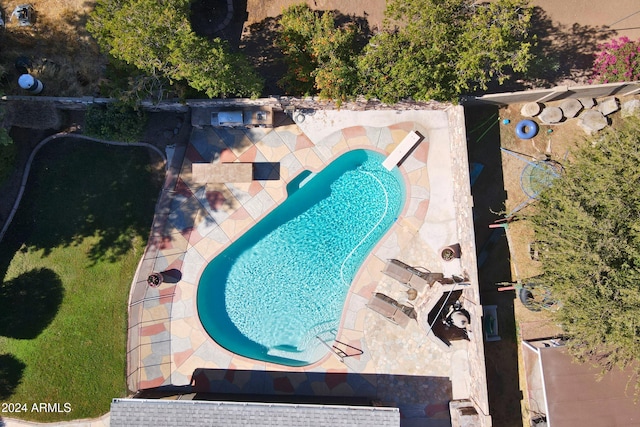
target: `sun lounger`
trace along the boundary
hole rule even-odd
[[[368,308],[380,314],[393,323],[401,326],[405,328],[411,319],[417,319],[417,315],[414,308],[411,306],[407,306],[399,303],[395,299],[391,298],[384,294],[375,292],[367,304]]]
[[[434,283],[443,279],[444,275],[441,273],[433,273],[421,267],[413,267],[403,262],[396,259],[389,259],[386,264],[383,273],[388,276],[393,278],[406,285],[415,289],[419,292],[423,292],[426,288]]]

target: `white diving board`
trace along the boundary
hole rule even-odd
[[[391,170],[395,166],[409,153],[413,150],[413,149],[424,137],[419,133],[415,131],[411,131],[398,145],[387,157],[382,164],[387,170]]]

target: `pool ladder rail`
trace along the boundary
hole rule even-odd
[[[328,332],[335,338],[331,339],[334,344],[329,345],[326,339],[321,338],[319,334],[315,336],[320,342],[324,345],[343,363],[345,358],[350,357],[362,355],[364,352],[360,349],[335,339],[337,335],[337,331],[333,329]],[[352,355],[347,352],[348,350],[352,350]],[[344,348],[340,348],[338,345],[342,346]]]

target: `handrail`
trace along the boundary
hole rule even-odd
[[[331,353],[335,355],[341,363],[344,363],[344,358],[339,355],[335,350],[334,347],[330,346],[322,339],[317,335],[315,337],[324,345],[331,351]]]

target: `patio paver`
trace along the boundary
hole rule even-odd
[[[140,347],[131,350],[140,352],[140,366],[130,366],[129,387],[190,386],[203,391],[339,396],[376,396],[399,405],[404,414],[448,418],[448,401],[452,399],[452,364],[453,350],[465,350],[467,342],[456,342],[451,352],[434,345],[416,321],[402,329],[367,309],[365,305],[372,292],[379,291],[399,300],[407,291],[401,284],[385,279],[381,273],[386,258],[398,258],[410,264],[458,275],[473,275],[475,267],[453,262],[446,265],[439,257],[439,248],[460,240],[457,214],[454,203],[454,179],[460,179],[453,169],[448,113],[444,111],[416,111],[354,112],[319,111],[299,126],[289,125],[258,131],[206,128],[194,130],[191,144],[186,153],[164,235],[165,245],[157,250],[153,265],[147,262],[138,272],[139,279],[176,263],[178,253],[182,277],[176,286],[182,291],[173,293],[169,301],[150,302],[151,291],[146,292],[141,317],[144,321],[140,326]],[[411,130],[418,130],[425,138],[399,167],[407,184],[407,202],[396,222],[366,259],[349,290],[340,328],[334,338],[364,352],[341,361],[331,353],[319,362],[305,367],[293,368],[249,359],[229,353],[210,338],[200,323],[195,306],[198,280],[207,263],[285,199],[287,183],[305,169],[317,172],[345,151],[356,148],[371,148],[390,153]],[[217,184],[213,186],[194,183],[190,176],[191,162],[254,160],[280,163],[280,180],[261,180],[245,184]]]

